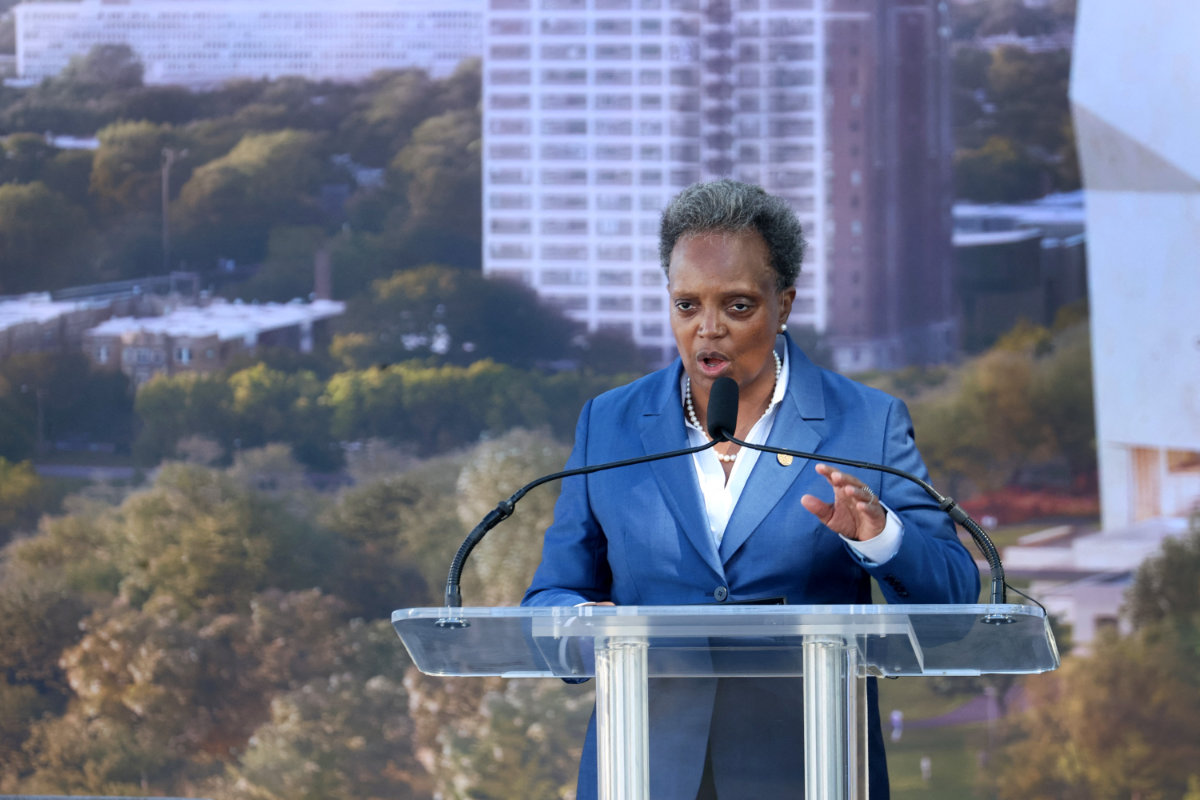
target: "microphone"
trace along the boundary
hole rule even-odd
[[[736,427],[739,397],[739,388],[734,378],[723,376],[715,381],[711,389],[707,417],[707,431],[710,438],[715,442],[731,440],[736,432]]]
[[[966,529],[988,562],[991,581],[991,603],[1006,604],[1006,598],[1004,569],[997,549],[986,532],[953,498],[942,495],[929,483],[915,475],[890,466],[764,445],[752,444],[735,438],[738,388],[736,381],[726,376],[715,380],[710,398],[708,425],[709,434],[713,441],[726,440],[752,450],[836,464],[891,474],[912,482],[922,488],[953,521]],[[728,403],[733,408],[732,423],[725,418],[714,421],[714,405],[724,412]],[[1012,621],[1006,617],[991,616],[985,621],[994,622]]]
[[[460,585],[461,574],[470,553],[484,536],[493,528],[514,513],[516,504],[531,490],[543,484],[565,478],[701,452],[715,446],[721,440],[714,436],[707,443],[698,446],[672,451],[565,470],[538,478],[522,487],[507,499],[501,502],[480,521],[462,543],[450,566],[445,589],[445,605],[447,609],[462,608]],[[716,420],[722,430],[735,432],[738,406],[737,385],[732,379],[724,378],[728,383],[719,390],[715,384],[710,395],[708,417],[710,430]],[[448,617],[437,621],[439,627],[463,627],[467,624],[464,620]]]

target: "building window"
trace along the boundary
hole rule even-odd
[[[541,222],[541,233],[547,235],[585,235],[588,230],[588,221],[585,219],[543,219]]]
[[[496,210],[529,209],[531,206],[531,197],[527,194],[494,194],[489,197],[489,207]]]
[[[175,360],[177,363],[185,365],[190,363],[192,359],[191,349],[187,347],[181,347],[176,349],[175,354]]]
[[[541,285],[546,286],[586,286],[588,281],[586,271],[582,270],[554,269],[549,269],[541,271]]]
[[[596,230],[598,234],[608,236],[623,235],[621,236],[629,235],[632,231],[632,224],[629,220],[619,219],[598,219],[596,225]]]
[[[600,270],[597,274],[597,284],[601,286],[628,286],[632,285],[632,273],[627,270]]]
[[[632,135],[632,122],[627,119],[600,119],[596,121],[596,133],[600,136],[627,136]]]
[[[587,119],[573,119],[544,119],[541,123],[541,132],[545,135],[583,135],[587,133]]]
[[[552,210],[556,211],[563,210],[587,210],[588,206],[588,198],[584,195],[570,195],[548,194],[542,197],[541,206],[542,210]]]
[[[632,298],[625,295],[615,296],[607,295],[603,295],[598,298],[598,311],[621,312],[632,311]]]
[[[632,247],[629,245],[620,245],[602,244],[597,247],[597,256],[600,260],[611,261],[628,261],[632,259]]]
[[[528,234],[530,231],[530,220],[526,218],[495,218],[491,220],[490,228],[492,233],[499,234]]]
[[[647,337],[659,337],[663,335],[663,326],[661,322],[643,322],[640,327],[642,336]]]
[[[545,244],[541,250],[543,259],[549,261],[583,261],[587,259],[588,254],[586,245]]]
[[[588,296],[568,295],[566,296],[547,296],[546,301],[564,311],[586,311],[588,308]]]

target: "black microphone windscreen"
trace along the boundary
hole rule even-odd
[[[716,441],[723,441],[736,432],[738,409],[739,388],[735,380],[724,375],[714,382],[710,394],[707,416],[707,428],[709,436]]]

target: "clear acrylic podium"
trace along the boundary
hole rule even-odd
[[[809,800],[849,800],[860,796],[861,678],[869,677],[1038,673],[1058,668],[1059,656],[1043,610],[1019,605],[861,605],[855,606],[717,605],[709,606],[603,606],[540,608],[421,608],[396,610],[391,621],[419,670],[430,675],[571,678],[596,677],[599,797],[605,800],[648,800],[648,678],[724,677],[804,678],[805,797]]]

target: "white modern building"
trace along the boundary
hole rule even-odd
[[[420,67],[434,77],[446,77],[465,58],[479,57],[482,47],[483,0],[262,0],[83,0],[50,2],[24,2],[14,7],[18,78],[31,83],[62,72],[72,57],[84,55],[97,45],[127,44],[143,63],[146,83],[206,87],[237,78],[270,79],[287,76],[344,81],[359,80],[378,70]]]
[[[851,370],[946,359],[957,347],[951,280],[949,107],[946,98],[945,4],[920,0],[488,0],[484,60],[484,271],[524,282],[591,328],[627,332],[654,362],[674,355],[656,243],[660,212],[672,196],[696,180],[730,177],[758,184],[790,201],[805,225],[809,246],[792,318],[827,334],[841,368]]]
[[[1200,56],[1193,33],[1200,28],[1200,4],[1153,0],[1131,5],[1094,0],[1080,0],[1071,96],[1087,199],[1089,282],[1102,519],[1104,529],[1119,529],[1154,517],[1185,516],[1200,506],[1200,290],[1200,147],[1196,146],[1200,116]]]
[[[1052,529],[1026,538],[1003,554],[1009,574],[1032,579],[1031,592],[1072,627],[1072,641],[1085,647],[1103,627],[1129,628],[1121,613],[1124,596],[1142,562],[1159,553],[1166,538],[1183,536],[1200,525],[1200,275],[1200,149],[1195,146],[1200,107],[1187,99],[1200,97],[1200,56],[1192,33],[1200,27],[1200,4],[1150,0],[1134,5],[1097,0],[1080,0],[1070,94],[1087,198],[1088,275],[1101,509],[1101,530]]]

